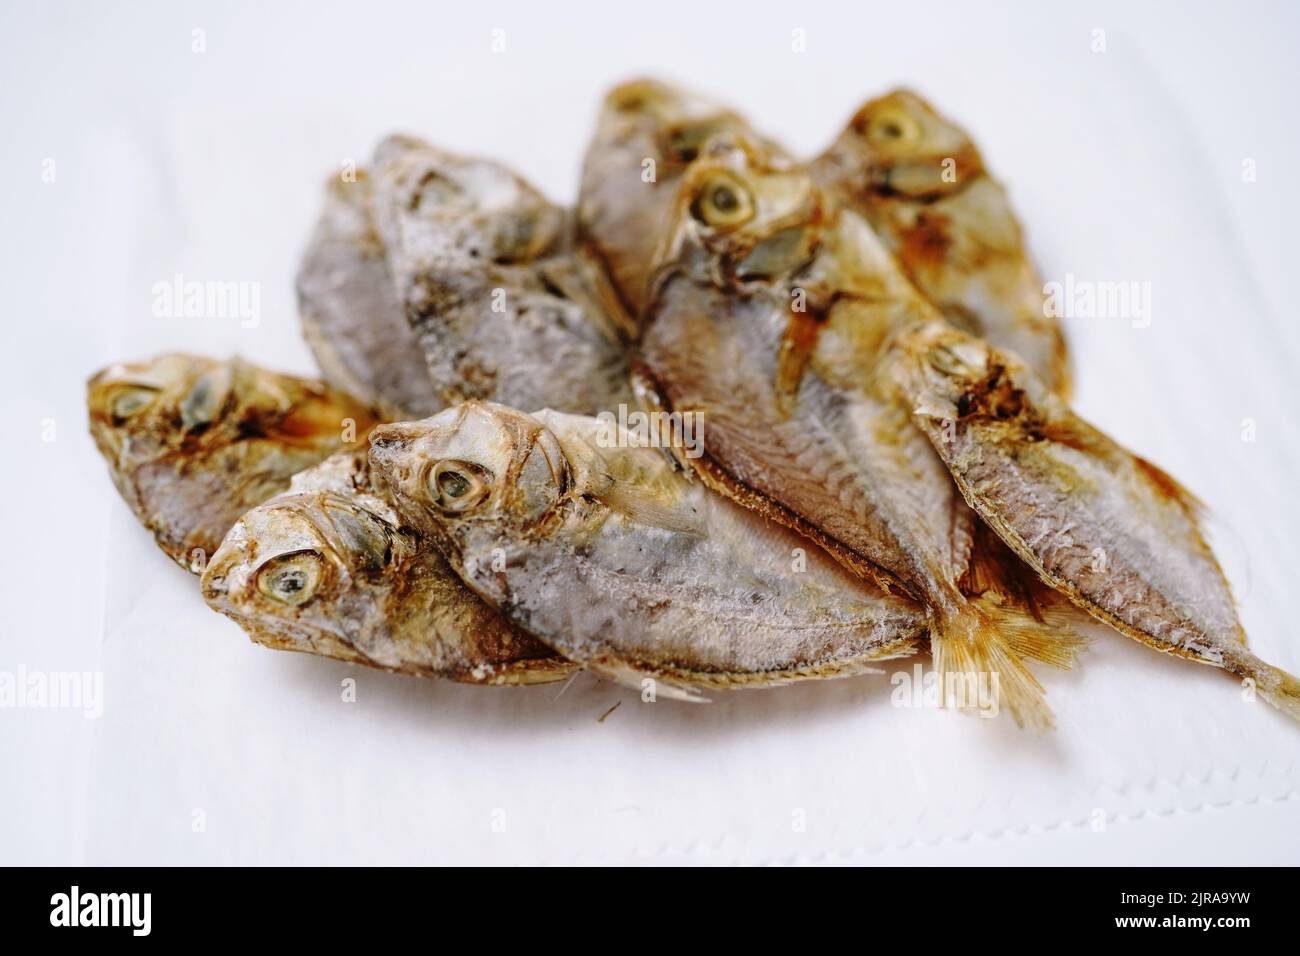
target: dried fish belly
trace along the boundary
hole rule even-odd
[[[1227,581],[1198,527],[1199,502],[1175,480],[1080,419],[1014,356],[1001,354],[978,339],[936,323],[903,334],[891,350],[890,373],[916,405],[916,416],[971,505],[1044,579],[1096,617],[1144,644],[1251,679],[1264,699],[1300,719],[1300,681],[1256,657],[1248,650]]]
[[[324,209],[300,265],[296,285],[304,335],[328,382],[380,410],[386,419],[421,418],[444,407],[433,385],[389,273],[386,251],[373,223],[371,213],[372,181],[363,169],[350,182],[334,176],[327,184]]]
[[[1020,225],[1012,211],[1005,189],[989,175],[978,149],[968,135],[917,95],[901,89],[863,105],[833,145],[810,166],[814,175],[843,204],[864,215],[916,285],[954,327],[982,337],[997,349],[1016,352],[1051,389],[1063,395],[1069,391],[1067,348],[1059,322],[1045,313],[1043,283],[1028,259]]]
[[[506,168],[496,163],[456,156],[409,137],[390,137],[379,146],[375,159],[375,218],[387,246],[390,266],[406,315],[427,360],[428,373],[442,398],[451,403],[469,398],[491,399],[525,407],[558,407],[591,414],[630,402],[625,346],[617,322],[607,314],[598,265],[586,260],[574,244],[571,217]]]
[[[92,377],[87,385],[90,430],[119,492],[141,522],[154,533],[159,546],[181,565],[198,572],[240,514],[286,488],[292,475],[317,463],[346,445],[362,443],[374,421],[368,409],[320,382],[269,372],[237,359],[221,361],[171,353],[145,362],[111,366]]]
[[[404,522],[436,537],[465,581],[507,616],[577,663],[630,684],[652,676],[684,689],[751,686],[864,672],[873,662],[910,653],[925,634],[926,615],[909,601],[884,594],[847,574],[806,541],[686,479],[656,448],[647,447],[609,421],[545,411],[530,416],[493,403],[467,402],[422,422],[385,425],[372,435],[371,465]]]
[[[365,452],[343,452],[294,478],[292,489],[249,511],[235,524],[211,560],[201,582],[207,604],[239,623],[255,642],[277,649],[300,651],[409,674],[485,684],[527,684],[559,680],[577,669],[527,634],[508,623],[463,584],[445,560],[418,535],[400,526],[391,506],[371,491]]]

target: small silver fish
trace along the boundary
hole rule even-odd
[[[981,337],[1000,350],[1016,352],[1049,387],[1064,396],[1069,390],[1067,346],[1059,322],[1044,311],[1044,284],[1029,260],[1021,230],[1004,188],[988,172],[979,151],[969,136],[917,94],[902,89],[864,104],[830,148],[810,165],[813,173],[841,203],[864,215],[894,254],[910,278],[955,327]]]
[[[237,521],[209,563],[201,581],[204,598],[211,607],[238,622],[255,642],[277,649],[300,651],[407,674],[485,684],[531,684],[563,679],[577,668],[507,621],[465,587],[446,561],[417,534],[401,527],[390,505],[371,490],[365,452],[342,452],[294,478],[291,490],[252,509]]]
[[[571,660],[634,686],[649,676],[689,695],[692,689],[764,685],[864,672],[876,661],[911,653],[925,634],[926,614],[906,599],[889,596],[848,574],[809,542],[687,479],[659,452],[611,422],[547,411],[529,415],[495,404],[470,401],[421,422],[384,425],[372,434],[371,463],[377,487],[383,488],[405,524],[435,537],[465,581],[500,611]]]
[[[613,292],[602,293],[603,277],[597,263],[588,260],[574,243],[572,218],[501,164],[457,156],[411,138],[394,136],[382,142],[375,155],[374,216],[388,251],[389,267],[412,329],[423,351],[433,383],[446,403],[480,397],[527,407],[558,407],[593,414],[631,401],[625,344],[619,319],[606,311]]]
[[[443,407],[394,287],[387,260],[387,251],[375,229],[371,214],[372,182],[365,170],[358,170],[352,182],[333,176],[326,184],[325,205],[298,270],[296,286],[304,335],[328,383],[378,409],[387,420],[427,417]]]
[[[198,572],[240,514],[286,488],[292,475],[315,464],[349,443],[363,443],[375,420],[367,407],[320,382],[263,370],[238,359],[220,361],[181,354],[167,354],[145,362],[110,366],[89,379],[87,398],[91,433],[118,490],[137,517],[154,534],[160,547],[181,566]]]
[[[1200,504],[1184,487],[1156,466],[1125,449],[1074,414],[1019,358],[938,322],[910,329],[890,347],[889,374],[914,403],[915,417],[947,465],[967,500],[1007,543],[1049,583],[1095,617],[1153,648],[1224,669],[1252,682],[1263,698],[1300,720],[1300,681],[1249,652],[1229,586],[1199,527]]]

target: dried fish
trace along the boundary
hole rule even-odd
[[[933,654],[940,674],[998,674],[1006,704],[1018,721],[1041,727],[1051,725],[1041,686],[1023,663],[1024,656],[1058,664],[1069,661],[1076,639],[1041,621],[997,589],[977,596],[965,594],[976,520],[924,436],[910,421],[911,407],[881,381],[876,367],[885,341],[898,329],[939,316],[907,280],[863,218],[828,202],[804,168],[751,142],[726,138],[713,141],[682,177],[673,224],[666,238],[639,346],[646,392],[673,412],[701,414],[708,426],[704,457],[691,463],[716,487],[817,539],[856,572],[922,601],[930,613]]]
[[[1159,650],[1222,668],[1253,683],[1261,696],[1294,717],[1300,718],[1300,680],[1255,657],[1247,648],[1229,586],[1199,528],[1200,504],[1176,480],[1080,419],[1015,356],[997,352],[981,340],[937,323],[911,329],[892,346],[889,372],[915,404],[917,418],[972,506],[1042,577],[1084,609],[1121,632]]]
[[[504,619],[466,587],[438,552],[412,531],[401,527],[390,505],[372,491],[365,450],[342,452],[294,478],[291,489],[244,514],[235,524],[211,560],[201,582],[207,604],[239,623],[254,641],[272,648],[300,651],[408,674],[484,684],[529,684],[560,680],[577,668]]]
[[[603,277],[597,263],[588,260],[574,244],[572,217],[500,164],[457,156],[408,137],[390,137],[379,146],[375,159],[375,219],[388,250],[388,264],[436,388],[448,404],[468,398],[491,399],[525,407],[554,407],[593,413],[630,401],[626,351],[617,317],[606,312],[613,293],[602,293]]]
[[[602,106],[595,135],[585,154],[577,213],[584,239],[600,255],[629,316],[639,315],[645,305],[649,279],[659,239],[667,230],[675,199],[677,180],[707,141],[722,134],[740,134],[755,139],[760,138],[739,115],[702,96],[653,80],[638,80],[619,85],[608,94]]]
[[[1045,312],[1043,283],[1028,259],[1021,230],[1003,186],[990,176],[971,137],[917,95],[901,89],[862,105],[833,145],[810,166],[814,174],[840,202],[864,215],[915,283],[955,327],[981,337],[1000,350],[1016,352],[1048,386],[1064,396],[1069,386],[1067,351],[1060,323]]]
[[[89,427],[117,489],[140,521],[153,532],[160,547],[181,565],[198,572],[240,514],[286,488],[292,475],[317,463],[349,443],[362,443],[374,421],[366,407],[319,382],[270,372],[236,359],[224,362],[180,354],[168,354],[145,362],[110,366],[88,380]]]
[[[372,181],[364,170],[358,170],[353,181],[333,176],[326,186],[325,206],[300,265],[296,285],[304,335],[329,383],[378,409],[386,420],[427,417],[443,407],[399,300],[388,267],[387,252],[373,224],[371,212]]]
[[[909,653],[925,633],[926,615],[908,600],[887,595],[856,579],[801,538],[689,480],[660,453],[610,421],[545,411],[530,416],[500,405],[470,401],[422,422],[384,425],[372,434],[371,461],[377,486],[386,489],[404,523],[436,538],[466,582],[510,618],[574,661],[633,685],[651,676],[689,694],[691,688],[751,686],[860,673],[876,661]]]

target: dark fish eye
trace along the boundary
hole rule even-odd
[[[468,494],[472,487],[470,480],[461,473],[453,471],[444,471],[438,477],[439,490],[442,495],[451,498],[459,498]]]
[[[732,176],[718,174],[706,182],[692,207],[692,214],[707,225],[718,228],[736,228],[751,219],[754,213],[754,204],[751,194],[747,188]]]
[[[429,492],[437,506],[445,511],[456,512],[466,511],[476,506],[488,497],[490,489],[482,468],[469,462],[454,460],[444,460],[435,466],[428,480]]]
[[[305,550],[277,556],[267,561],[257,572],[257,586],[260,593],[271,600],[293,607],[301,606],[314,597],[324,579],[325,565],[322,556],[314,550]]]
[[[873,118],[867,126],[867,138],[875,142],[900,144],[909,143],[917,139],[920,134],[919,124],[910,116],[898,110],[888,110]]]
[[[740,202],[731,188],[725,185],[715,187],[710,197],[710,201],[715,209],[726,214],[732,213],[739,207]]]

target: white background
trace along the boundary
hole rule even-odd
[[[295,314],[291,280],[326,178],[395,129],[508,161],[559,201],[573,201],[579,160],[604,88],[645,72],[697,86],[747,111],[756,124],[804,154],[822,148],[861,100],[899,82],[914,86],[968,126],[1012,194],[1045,277],[1150,281],[1154,321],[1146,330],[1119,319],[1070,321],[1081,413],[1169,469],[1211,504],[1214,537],[1257,652],[1300,673],[1294,606],[1300,518],[1295,502],[1298,329],[1290,296],[1300,198],[1294,94],[1300,83],[1295,4],[1023,4],[786,3],[590,5],[383,4],[35,4],[4,0],[0,14],[0,269],[5,311],[0,374],[5,546],[0,551],[0,670],[102,671],[106,703],[97,721],[68,710],[0,709],[0,862],[424,862],[1300,862],[1300,730],[1216,672],[1160,656],[1099,628],[1081,671],[1044,676],[1061,728],[1039,739],[1009,723],[892,706],[886,677],[733,695],[706,706],[641,703],[636,694],[585,676],[561,689],[487,690],[385,675],[259,648],[200,602],[195,581],[167,561],[118,501],[84,428],[83,380],[100,365],[179,347],[309,373]],[[261,324],[153,318],[150,287],[179,273],[190,279],[261,282]],[[340,701],[340,680],[357,678],[358,702]],[[491,52],[492,29],[505,30],[506,53]],[[793,30],[806,30],[807,52],[791,52]],[[191,52],[193,29],[205,30],[206,53]],[[1095,28],[1106,30],[1106,52],[1091,52]],[[1256,161],[1257,182],[1241,181],[1246,158]],[[1242,420],[1255,421],[1256,442],[1242,441]],[[55,160],[56,182],[42,182],[44,160]]]

